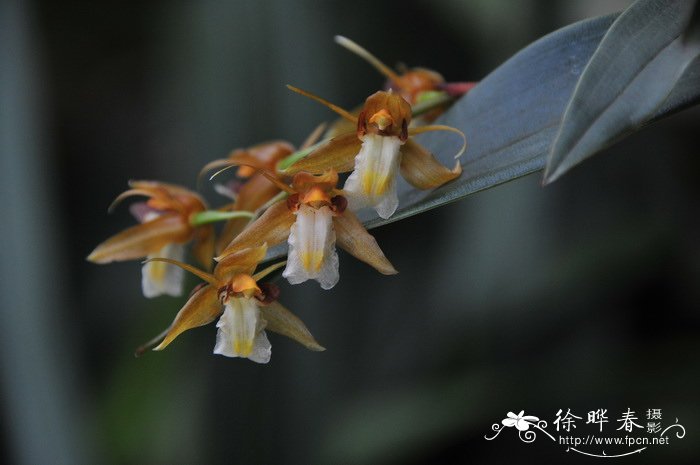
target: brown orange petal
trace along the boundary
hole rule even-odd
[[[419,189],[428,190],[439,186],[460,176],[462,171],[459,161],[457,161],[455,167],[451,170],[440,163],[432,154],[419,144],[413,140],[409,139],[400,149],[402,154],[400,167],[403,176],[410,184]]]
[[[123,192],[116,197],[112,202],[108,208],[109,213],[116,208],[123,200],[129,197],[136,196],[143,196],[151,198],[158,197],[162,199],[168,199],[167,193],[164,192],[157,189],[145,188],[134,188]]]
[[[301,320],[278,302],[274,301],[267,305],[260,307],[261,314],[267,323],[265,329],[278,333],[298,342],[313,351],[324,351],[325,349],[316,341],[311,333]]]
[[[264,244],[258,247],[251,247],[236,251],[223,257],[217,265],[214,271],[215,276],[221,281],[225,281],[234,275],[241,274],[252,275],[256,267],[265,257],[268,245]]]
[[[238,165],[239,167],[237,174],[242,177],[247,177],[254,173],[255,169],[270,169],[270,163],[255,156],[253,152],[248,150],[237,150],[228,156],[228,160],[231,165]]]
[[[222,311],[222,305],[219,300],[218,295],[218,289],[212,285],[206,285],[193,294],[176,316],[163,341],[156,347],[153,350],[159,351],[164,349],[179,335],[185,331],[190,329],[208,324],[218,317]]]
[[[413,136],[427,132],[439,131],[443,131],[452,132],[461,136],[463,143],[459,151],[455,154],[454,158],[457,159],[463,154],[467,147],[467,141],[466,136],[463,131],[451,126],[441,125],[426,125],[410,128],[408,131],[409,136]]]
[[[378,91],[367,98],[364,105],[363,110],[358,117],[357,137],[362,137],[367,133],[388,136],[397,136],[404,142],[407,137],[407,128],[410,123],[412,116],[412,112],[411,107],[408,102],[397,93],[382,91]]]
[[[306,172],[300,172],[295,175],[292,180],[292,187],[295,192],[301,194],[316,188],[329,192],[336,187],[339,179],[338,173],[335,170],[331,169],[321,174],[316,174],[316,175]]]
[[[249,148],[248,151],[251,155],[257,159],[260,164],[260,167],[274,170],[277,162],[294,152],[294,148],[289,142],[277,140],[279,141],[271,141],[262,143]]]
[[[134,189],[148,189],[161,192],[160,197],[167,198],[167,196],[174,197],[179,201],[189,206],[193,203],[197,203],[201,207],[205,208],[206,202],[198,193],[178,185],[156,181],[132,180],[129,182],[129,186]]]
[[[257,294],[260,295],[261,291],[256,282],[251,276],[247,274],[240,273],[235,275],[232,279],[230,283],[231,290],[235,293],[239,293],[250,294],[246,296],[249,296]]]
[[[226,222],[217,240],[215,250],[217,255],[221,255],[230,242],[243,231],[250,222],[250,218],[233,218]]]
[[[271,247],[285,241],[288,237],[290,233],[290,229],[296,218],[294,214],[288,209],[286,201],[282,201],[276,203],[266,210],[261,217],[244,229],[224,250],[215,260],[220,261],[227,255],[236,251],[251,247],[259,246],[266,243]]]
[[[134,189],[161,189],[167,191],[171,195],[175,195],[194,196],[202,199],[198,194],[184,187],[173,184],[156,181],[142,180],[129,180],[129,186]]]
[[[237,210],[254,212],[279,193],[281,189],[275,184],[270,182],[267,177],[260,173],[256,173],[246,182],[242,185],[238,192],[237,199],[232,210]]]
[[[335,230],[337,245],[345,250],[356,258],[368,264],[381,273],[387,275],[397,274],[398,272],[384,255],[373,236],[369,234],[365,228],[355,215],[350,210],[347,210],[341,215],[334,217],[333,222]]]
[[[356,132],[339,135],[333,138],[315,150],[306,157],[298,161],[284,171],[285,174],[295,174],[301,171],[305,171],[314,174],[320,174],[332,169],[339,173],[351,171],[354,167],[354,161],[356,156],[360,150],[362,142],[357,137]]]
[[[437,72],[423,68],[413,68],[391,82],[392,86],[398,87],[401,94],[408,102],[412,104],[416,103],[417,96],[422,92],[439,89],[437,88],[445,82],[443,77]]]
[[[177,214],[165,214],[156,219],[127,229],[119,233],[100,244],[95,249],[87,258],[91,262],[103,264],[115,261],[122,261],[142,258],[152,253],[157,252],[169,243],[184,243],[191,239],[192,229],[187,222],[183,220],[182,216]]]
[[[208,271],[211,270],[214,253],[215,237],[214,226],[210,224],[208,225],[204,225],[196,228],[194,234],[194,242],[192,248],[192,253],[197,261]]]

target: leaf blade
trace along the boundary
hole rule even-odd
[[[640,0],[619,16],[604,36],[579,80],[563,117],[561,126],[551,150],[545,172],[545,184],[554,181],[574,166],[638,128],[650,119],[671,93],[676,84],[700,50],[695,44],[686,44],[681,36],[693,10],[694,2],[665,0]]]

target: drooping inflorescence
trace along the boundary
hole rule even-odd
[[[396,73],[350,39],[336,37],[337,42],[370,62],[389,79],[385,88],[370,95],[358,111],[350,112],[306,91],[288,85],[291,90],[318,101],[340,115],[343,121],[332,124],[319,143],[326,125],[319,125],[297,151],[288,141],[272,141],[233,151],[228,157],[205,164],[199,175],[218,170],[210,179],[234,167],[236,177],[213,188],[229,202],[213,211],[199,195],[183,187],[152,181],[130,182],[130,189],[118,196],[113,205],[130,196],[147,196],[147,201],[133,204],[130,209],[140,224],[122,231],[101,244],[88,256],[88,260],[97,263],[143,259],[142,284],[144,296],[180,295],[185,270],[205,281],[194,289],[170,326],[163,333],[137,351],[162,350],[184,331],[219,320],[214,353],[230,357],[243,357],[262,364],[270,361],[271,347],[266,331],[284,334],[312,350],[323,350],[300,319],[278,303],[279,288],[268,280],[273,272],[284,267],[282,275],[292,285],[315,279],[323,289],[333,288],[340,278],[337,246],[386,275],[398,273],[353,211],[371,206],[382,219],[391,217],[400,204],[395,185],[398,171],[414,188],[433,189],[461,176],[459,160],[452,169],[444,166],[411,136],[430,131],[449,131],[459,134],[465,141],[456,158],[467,148],[463,132],[451,127],[428,124],[450,99],[469,90],[474,83],[447,84],[438,73],[420,68]],[[288,246],[287,259],[255,272],[265,260],[268,248],[286,242]],[[192,242],[192,253],[203,269],[185,263],[185,246]],[[212,223],[226,221],[217,236]],[[349,173],[342,188],[338,173]],[[413,118],[417,107],[424,117]],[[424,105],[433,98],[433,105]]]

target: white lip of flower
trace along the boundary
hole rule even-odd
[[[229,357],[238,357],[247,358],[257,363],[268,363],[271,357],[271,345],[264,330],[266,323],[261,317],[257,300],[253,297],[231,297],[225,304],[225,309],[217,323],[217,339],[213,353]]]
[[[142,292],[146,298],[153,298],[162,295],[169,295],[175,297],[182,295],[182,288],[184,277],[184,270],[178,267],[169,266],[163,262],[149,262],[142,266]],[[172,244],[165,245],[162,249],[155,253],[147,255],[147,259],[159,257],[180,261],[184,261],[185,249],[183,244]],[[143,218],[144,223],[154,220],[161,215],[156,212],[148,212]]]
[[[367,206],[372,206],[380,217],[387,219],[396,211],[399,202],[396,190],[396,176],[400,161],[400,148],[403,143],[398,136],[384,136],[377,134],[365,134],[362,138],[362,146],[355,159],[355,169],[348,178],[343,189],[348,195],[349,205],[353,210]]]
[[[142,290],[145,297],[150,298],[156,297],[162,295],[168,295],[176,297],[182,295],[182,291],[184,276],[184,270],[178,267],[167,266],[167,263],[154,261],[146,263],[142,268]],[[146,257],[149,259],[159,257],[180,261],[184,261],[185,247],[183,244],[176,244],[172,243],[165,246],[159,251]]]
[[[291,227],[288,242],[289,246],[288,259],[283,275],[292,284],[296,284],[312,279],[317,280],[323,289],[329,289],[337,284],[339,277],[339,263],[338,256],[335,246],[336,237],[333,225],[333,213],[327,205],[317,208],[302,204],[295,213],[296,217],[295,223]]]

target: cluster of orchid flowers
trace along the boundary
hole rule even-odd
[[[275,271],[284,267],[283,275],[292,285],[315,279],[323,289],[330,289],[339,281],[339,262],[336,245],[386,275],[398,273],[353,211],[371,206],[384,219],[394,214],[399,202],[396,190],[397,171],[417,189],[432,189],[461,176],[460,162],[452,168],[446,167],[410,136],[429,131],[452,131],[465,136],[453,127],[429,124],[451,100],[468,91],[474,83],[446,83],[439,74],[421,67],[396,73],[351,40],[338,36],[335,41],[367,60],[389,79],[385,88],[369,96],[359,111],[350,112],[305,91],[288,85],[290,89],[323,104],[342,117],[323,133],[325,124],[318,127],[297,152],[288,142],[275,141],[233,151],[227,158],[208,163],[199,175],[219,169],[213,177],[235,166],[237,179],[213,186],[217,192],[230,198],[230,203],[212,211],[201,196],[187,188],[154,181],[131,181],[130,189],[119,195],[110,209],[127,197],[142,196],[148,200],[132,204],[130,210],[140,224],[122,231],[96,247],[87,260],[99,264],[145,258],[142,269],[142,287],[145,297],[181,296],[185,270],[205,281],[194,289],[169,328],[138,350],[162,350],[184,331],[219,320],[214,353],[264,363],[269,362],[272,349],[265,330],[282,334],[313,350],[324,351],[300,319],[278,302],[279,288],[267,279]],[[264,261],[269,248],[287,241],[288,259],[255,271]],[[184,263],[185,245],[192,242],[192,254],[203,269]],[[349,173],[343,187],[339,188],[339,173]],[[226,220],[217,237],[214,223]],[[466,147],[466,142],[455,158],[459,157]]]

